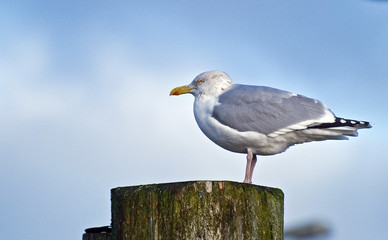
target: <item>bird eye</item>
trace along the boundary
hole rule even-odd
[[[197,83],[197,85],[199,85],[203,84],[204,81],[202,80],[198,80]]]

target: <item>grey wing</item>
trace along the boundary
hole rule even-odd
[[[335,117],[320,101],[273,88],[257,86],[239,85],[236,84],[218,97],[219,104],[214,107],[212,115],[215,119],[223,124],[242,132],[249,131],[253,131],[268,135],[296,124],[312,120],[321,118],[328,113]]]

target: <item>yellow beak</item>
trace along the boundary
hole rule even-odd
[[[177,87],[173,89],[170,93],[170,97],[172,95],[179,95],[189,93],[195,88],[191,88],[186,86],[179,86],[181,87]]]

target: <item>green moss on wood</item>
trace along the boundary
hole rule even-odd
[[[112,189],[112,221],[113,239],[119,240],[124,239],[199,239],[223,239],[283,239],[283,192],[279,189],[271,188],[248,184],[225,181],[198,181],[194,182],[187,182],[136,186],[132,187],[125,187]]]

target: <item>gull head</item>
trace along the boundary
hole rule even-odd
[[[232,81],[226,73],[221,71],[207,71],[209,72],[204,72],[198,75],[191,83],[187,85],[174,88],[170,93],[170,95],[179,95],[189,93],[195,96],[195,97],[203,95],[209,96],[213,96],[215,97],[219,95],[232,85]]]

